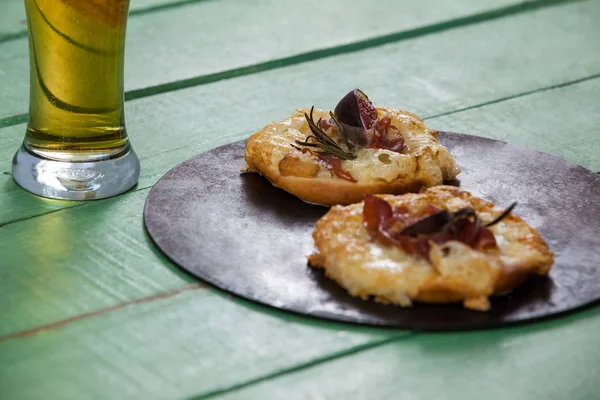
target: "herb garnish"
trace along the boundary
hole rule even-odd
[[[335,117],[330,111],[330,115],[338,127],[338,131],[340,136],[346,145],[346,149],[345,149],[328,135],[322,128],[322,121],[321,117],[316,123],[313,118],[313,117],[314,105],[310,111],[310,116],[305,113],[304,115],[312,133],[303,141],[296,140],[295,143],[302,146],[320,149],[316,153],[333,155],[343,160],[348,160],[356,158],[356,156],[352,151],[348,142],[344,134],[344,130]]]

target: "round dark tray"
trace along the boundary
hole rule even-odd
[[[148,233],[161,251],[182,268],[219,288],[259,303],[309,316],[353,323],[426,330],[449,330],[497,327],[560,315],[594,303],[600,298],[600,177],[583,167],[574,165],[552,155],[480,137],[441,131],[439,138],[449,149],[461,167],[460,187],[504,207],[517,200],[519,204],[514,212],[540,231],[556,256],[549,278],[534,278],[508,296],[493,298],[490,312],[477,312],[464,309],[459,305],[433,305],[417,304],[411,308],[402,308],[354,298],[318,270],[307,267],[307,256],[313,251],[312,230],[316,221],[328,208],[308,204],[277,188],[257,174],[239,174],[243,164],[244,142],[240,141],[217,148],[187,160],[166,174],[149,193],[145,206],[144,218]]]

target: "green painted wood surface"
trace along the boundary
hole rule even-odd
[[[600,171],[600,75],[580,83],[562,87],[554,88],[527,96],[512,99],[435,118],[429,124],[434,128],[462,132],[474,132],[484,136],[530,147],[557,155],[595,171]]]
[[[322,324],[312,320],[300,319],[281,312],[270,312],[247,303],[203,289],[196,289],[153,301],[125,307],[115,311],[23,337],[0,341],[0,394],[4,390],[10,399],[33,399],[50,397],[54,400],[86,397],[96,399],[178,399],[225,389],[241,382],[251,381],[320,360],[324,356],[339,356],[397,338],[406,337],[409,333],[390,330],[358,328],[336,324]]]
[[[263,382],[244,389],[231,391],[218,399],[226,400],[243,399],[381,399],[410,400],[455,399],[473,400],[491,399],[529,400],[534,399],[557,400],[594,400],[600,397],[598,389],[600,335],[595,334],[600,328],[600,309],[596,309],[554,322],[488,332],[428,334],[409,337],[353,355],[307,368],[299,372]]]
[[[24,4],[24,0],[2,0],[0,3],[0,43],[18,39],[27,36],[27,25]],[[171,8],[206,0],[130,0],[130,14],[134,16],[151,12],[161,11],[166,8]]]
[[[127,123],[133,143],[142,160],[140,187],[149,187],[170,168],[204,148],[194,145],[211,140],[212,145],[243,137],[274,119],[280,119],[300,105],[332,106],[349,87],[360,86],[378,103],[406,108],[424,117],[443,114],[579,79],[600,73],[600,53],[572,46],[577,40],[588,41],[600,34],[596,19],[600,17],[600,2],[561,6],[400,42],[361,52],[342,55],[236,79],[209,84],[129,102],[127,106]],[[71,206],[75,203],[42,200],[18,189],[9,175],[0,176],[0,218],[0,224]],[[0,148],[0,171],[9,172],[11,155],[22,140],[24,124],[1,129],[7,144]],[[557,142],[548,151],[565,156],[561,135],[557,135]],[[496,53],[481,52],[495,40],[501,42]],[[552,41],[544,40],[557,29],[568,33]],[[535,145],[537,137],[532,130],[524,139]],[[593,169],[600,166],[591,162],[583,165]],[[590,146],[587,158],[593,157],[594,146]],[[231,124],[230,113],[236,116],[235,126]],[[592,114],[588,120],[591,127],[596,121]],[[378,60],[379,68],[371,68],[373,60]],[[485,134],[484,130],[468,131]],[[306,90],[306,82],[310,82],[310,90]],[[506,32],[498,37],[498,31]]]
[[[505,6],[523,4],[523,0],[464,0],[449,2],[430,0],[416,2],[391,0],[381,0],[375,8],[368,2],[356,2],[349,8],[345,0],[304,0],[301,7],[295,0],[259,0],[252,2],[244,0],[213,0],[141,15],[129,21],[126,49],[126,90],[135,90],[246,66],[392,33],[424,28],[447,21],[451,27],[454,20]],[[0,108],[0,118],[27,112],[28,102],[28,53],[26,38],[3,43],[0,48],[0,86],[3,92]],[[524,2],[524,4],[552,4],[556,1],[536,1]],[[518,12],[521,7],[511,7],[506,12]],[[460,20],[458,24],[475,22],[468,20]]]
[[[111,399],[115,392],[124,398],[164,399],[214,396],[225,393],[225,399],[310,398],[394,398],[403,399],[452,398],[479,399],[485,392],[485,398],[496,399],[566,398],[593,399],[600,366],[596,349],[599,344],[600,312],[598,308],[568,317],[521,327],[469,333],[413,334],[399,331],[356,327],[297,318],[285,313],[273,312],[246,302],[200,288],[193,288],[161,299],[130,305],[85,319],[7,339],[0,343],[0,381],[8,393],[18,393],[21,398],[37,398],[44,393],[54,393],[57,400],[83,392],[96,399]],[[68,376],[70,384],[66,386],[62,380]],[[61,369],[51,367],[60,362]]]
[[[161,257],[150,243],[144,232],[142,217],[143,205],[147,190],[101,202],[96,202],[64,212],[58,212],[39,218],[4,227],[0,231],[0,243],[2,286],[0,297],[1,336],[124,302],[132,299],[144,297],[189,284],[194,281]]]
[[[16,221],[0,228],[0,398],[282,398],[362,398],[371,394],[380,398],[491,398],[558,398],[566,387],[572,399],[594,398],[599,361],[597,332],[600,318],[596,309],[568,318],[516,329],[466,334],[424,335],[320,323],[250,305],[213,289],[197,287],[195,281],[168,263],[152,247],[143,231],[141,213],[148,188],[169,168],[193,154],[249,134],[269,120],[282,117],[299,104],[331,105],[348,87],[361,86],[379,103],[399,105],[422,115],[431,127],[475,133],[538,147],[597,169],[599,92],[597,42],[598,2],[584,2],[529,12],[401,41],[374,49],[307,62],[245,77],[209,84],[201,79],[183,82],[196,87],[128,102],[128,127],[144,168],[139,190],[114,199],[82,204],[44,201],[16,190],[9,176],[0,174],[0,222]],[[23,125],[0,129],[0,162],[4,167],[22,137]],[[285,57],[285,48],[272,46],[267,60]],[[0,84],[0,107],[8,90]],[[196,17],[205,8],[196,5]],[[151,85],[163,84],[158,77]]]

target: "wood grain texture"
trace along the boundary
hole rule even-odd
[[[185,398],[204,393],[224,390],[241,382],[253,381],[300,365],[309,365],[325,356],[342,355],[355,349],[409,336],[406,332],[351,327],[337,324],[323,324],[264,309],[213,291],[195,290],[152,302],[139,304],[23,338],[11,339],[0,343],[0,386],[4,399],[42,398],[50,394],[53,399],[83,398],[104,399],[166,399]]]
[[[49,330],[57,329],[74,323],[78,321],[114,312],[122,308],[129,307],[133,305],[148,303],[178,295],[185,292],[189,291],[206,289],[210,286],[203,282],[199,281],[181,287],[149,296],[127,301],[114,306],[103,308],[80,314],[64,319],[57,320],[44,325],[40,325],[30,329],[13,333],[8,335],[0,336],[0,342],[11,340],[25,338]]]
[[[226,6],[220,1],[214,0],[142,15],[129,20],[126,48],[125,84],[128,91],[250,65],[283,57],[348,43],[390,33],[420,28],[502,7],[536,2],[517,0],[457,0],[450,2],[427,0],[418,2],[389,0],[378,1],[376,8],[368,2],[354,2],[350,8],[344,0],[321,1],[307,0],[300,5],[293,0],[259,0],[252,2],[241,0],[227,0]],[[0,44],[0,86],[4,89],[0,101],[0,118],[27,112],[29,85],[27,39],[22,39]],[[554,0],[546,2],[552,6]]]
[[[0,327],[0,336],[23,330],[101,308],[113,306],[132,299],[144,297],[189,284],[194,280],[164,259],[150,243],[144,232],[142,218],[143,204],[147,191],[139,191],[127,196],[122,196],[103,202],[96,202],[64,212],[52,213],[41,219],[29,220],[0,229],[1,276],[0,313],[2,320]]]
[[[139,187],[149,187],[169,169],[207,147],[201,143],[213,146],[247,136],[253,130],[258,130],[269,121],[281,119],[297,107],[313,105],[329,109],[352,87],[362,87],[376,103],[404,108],[426,117],[476,106],[508,97],[600,73],[600,53],[589,51],[587,46],[574,46],[574,43],[591,43],[600,32],[596,19],[600,17],[600,2],[593,2],[557,7],[389,45],[383,47],[294,66],[232,80],[224,81],[128,102],[126,108],[128,128],[134,146],[142,159],[142,172]],[[8,174],[0,176],[0,224],[71,206],[76,203],[49,201],[37,198],[17,188]],[[0,147],[0,172],[10,171],[10,158],[22,140],[24,124],[1,129],[4,145]],[[551,148],[546,142],[543,149],[579,162],[578,154],[565,152],[564,135],[558,135]],[[534,126],[538,121],[523,114],[526,123],[534,123],[520,139],[533,146],[539,141]],[[581,157],[586,167],[595,168],[593,147],[583,146],[582,151],[591,150]],[[589,117],[577,122],[585,129],[595,126],[597,114],[591,113]],[[485,134],[490,131],[478,127],[467,132]],[[556,29],[565,33],[550,41]],[[577,113],[577,103],[569,103],[571,112]],[[562,108],[561,102],[575,100],[557,98],[556,105]],[[596,102],[591,97],[588,104],[592,107]],[[538,113],[542,125],[546,118]],[[543,128],[552,130],[555,124]]]
[[[501,399],[524,400],[537,399],[560,400],[566,399],[587,400],[598,398],[597,378],[600,373],[597,350],[600,345],[600,337],[594,333],[600,329],[600,309],[596,308],[575,316],[552,322],[496,331],[453,334],[422,334],[307,369],[240,390],[232,391],[218,398],[223,400],[283,398],[288,399],[374,399],[423,400],[440,398],[449,399]],[[208,398],[200,395],[194,399]]]

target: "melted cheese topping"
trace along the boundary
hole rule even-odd
[[[552,263],[552,254],[537,232],[513,214],[490,228],[498,244],[498,249],[476,250],[458,241],[449,241],[440,246],[432,242],[429,255],[431,262],[416,255],[409,255],[400,248],[386,246],[372,240],[362,223],[362,203],[347,206],[335,206],[318,221],[313,236],[318,250],[317,265],[325,268],[328,275],[348,290],[352,295],[366,298],[371,295],[384,302],[390,302],[404,306],[410,305],[413,298],[428,301],[449,301],[464,300],[467,307],[485,310],[489,305],[486,298],[494,293],[496,283],[501,279],[507,267],[544,274]],[[386,195],[380,196],[396,207],[402,205],[417,215],[426,205],[431,204],[453,211],[466,207],[474,208],[484,223],[491,221],[503,211],[492,204],[453,187],[439,186],[428,189],[425,193],[396,196]]]
[[[356,159],[342,161],[342,168],[360,183],[367,182],[382,181],[388,183],[398,179],[406,179],[414,177],[417,164],[416,156],[398,153],[383,149],[361,149],[357,154]]]

